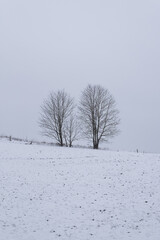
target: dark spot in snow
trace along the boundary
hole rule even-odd
[[[105,209],[103,210],[98,210],[102,213],[106,211],[106,209]]]

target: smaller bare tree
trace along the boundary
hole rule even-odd
[[[43,105],[41,107],[41,112],[40,116],[39,125],[41,127],[42,131],[42,135],[56,140],[56,142],[62,146],[64,145],[64,127],[69,117],[72,113],[74,106],[73,98],[72,98],[63,90],[61,91],[53,92],[49,95],[48,99],[44,101]]]
[[[77,140],[78,140],[79,132],[79,128],[77,120],[75,115],[72,114],[68,120],[69,121],[66,121],[64,128],[64,137],[66,146],[72,147],[74,141]]]
[[[99,85],[91,86],[93,85],[88,85],[84,91],[82,93],[79,108],[80,114],[80,118],[82,122],[83,129],[83,133],[85,137],[92,140],[94,149],[98,149],[100,141],[108,141],[108,139],[113,137],[118,133],[118,129],[117,127],[120,121],[119,118],[119,111],[117,110],[115,101],[113,97],[109,92],[107,89],[105,89]]]

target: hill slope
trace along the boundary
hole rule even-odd
[[[89,239],[100,240],[113,240],[111,239],[124,240],[132,239],[141,240],[159,240],[160,230],[160,155],[111,152],[99,150],[79,149],[72,149],[56,147],[40,146],[6,142],[0,141],[0,230],[1,240],[51,240],[56,239],[85,240]]]

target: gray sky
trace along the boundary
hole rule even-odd
[[[160,0],[140,0],[128,1],[114,0],[110,1],[106,0],[30,0],[25,1],[19,0],[0,0],[0,123],[0,134],[4,134],[38,139],[40,137],[38,123],[40,108],[43,99],[47,97],[50,91],[64,88],[78,100],[81,92],[88,83],[101,85],[109,89],[115,98],[120,111],[121,123],[121,134],[115,138],[110,146],[111,149],[130,150],[138,149],[150,152],[160,152],[160,82]]]

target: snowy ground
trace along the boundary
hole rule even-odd
[[[110,240],[114,239],[119,240],[160,240],[160,155],[112,152],[99,150],[77,149],[19,144],[0,141],[0,240],[54,240],[58,239],[69,240]]]

